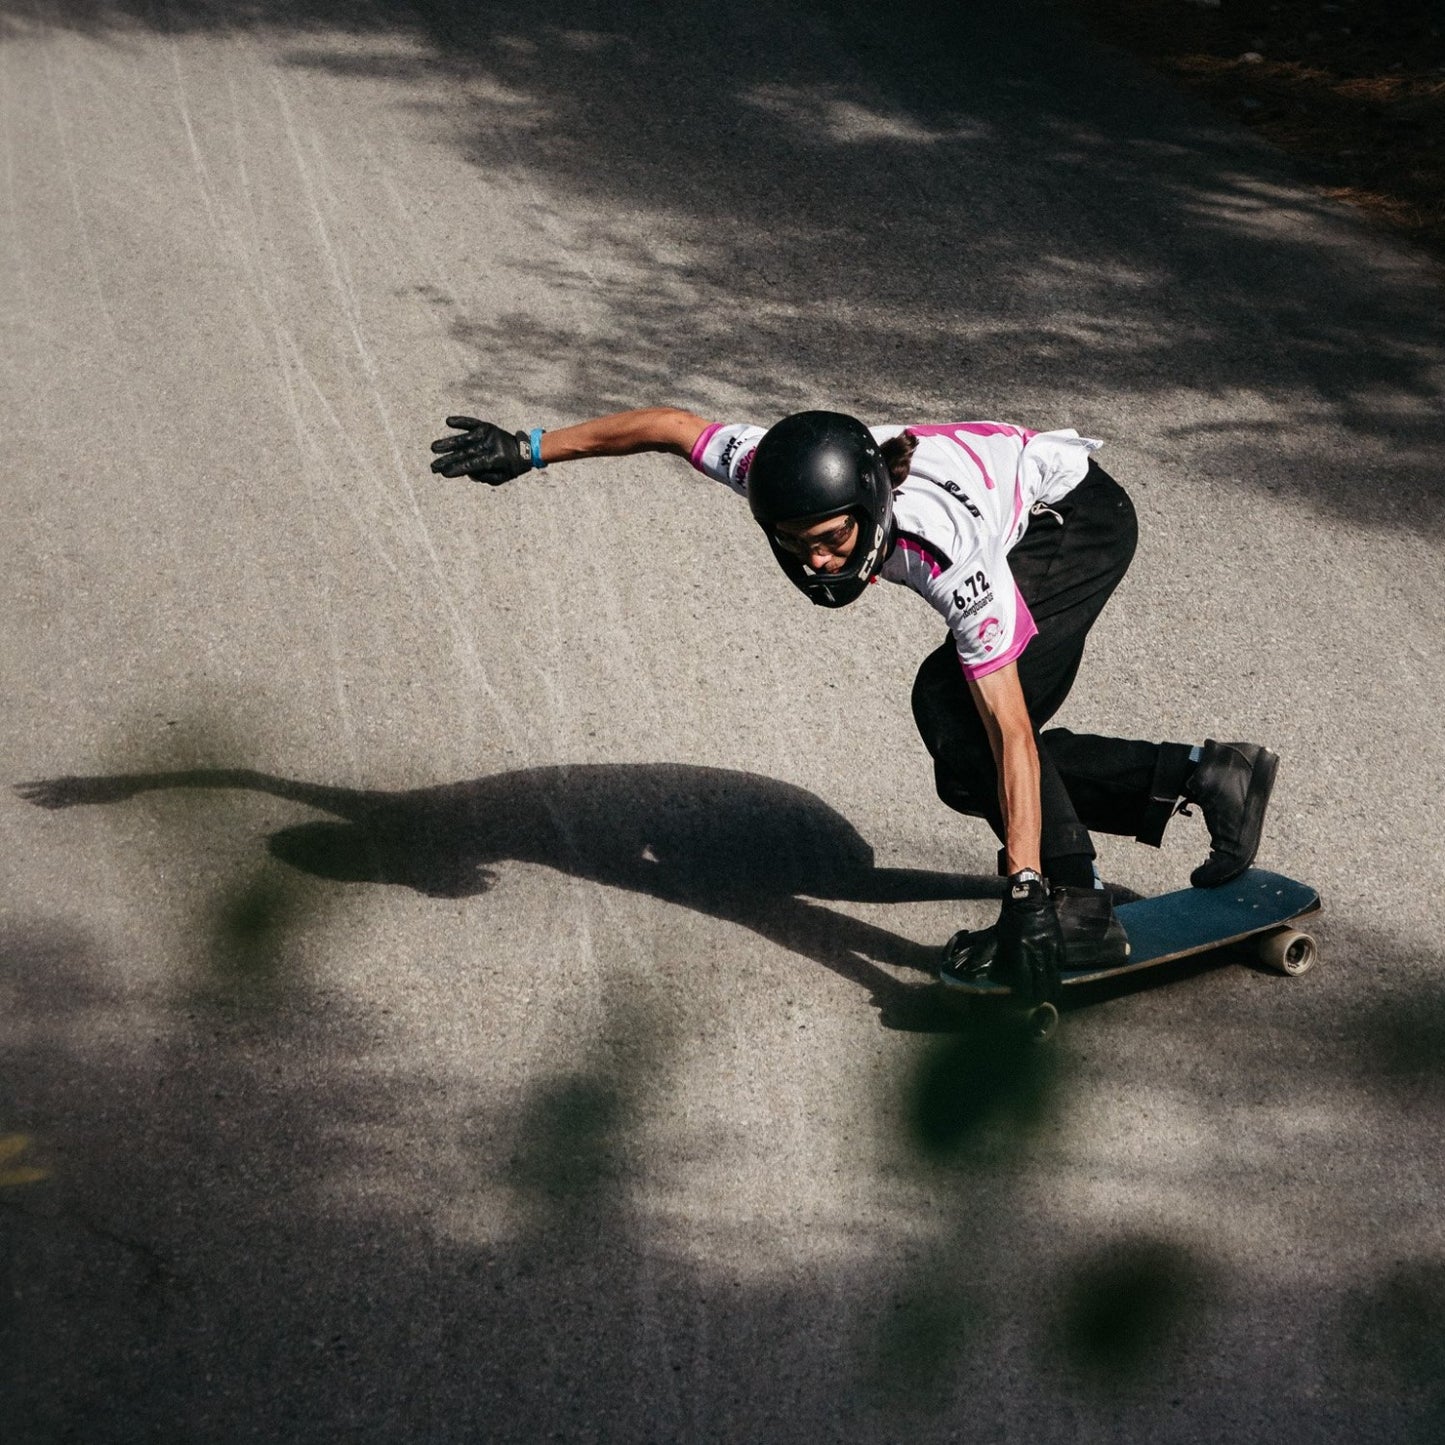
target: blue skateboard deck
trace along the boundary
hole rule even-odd
[[[1109,969],[1066,970],[1061,980],[1065,985],[1092,982],[1212,950],[1228,947],[1256,937],[1266,940],[1295,921],[1319,911],[1322,903],[1316,889],[1267,870],[1250,869],[1229,884],[1207,889],[1188,888],[1121,906],[1115,912],[1130,941],[1130,956],[1122,966]],[[1289,973],[1304,972],[1309,965],[1290,967],[1282,960],[1280,967]],[[1268,961],[1273,950],[1265,949],[1261,955]],[[1311,939],[1309,963],[1313,961],[1313,943]]]

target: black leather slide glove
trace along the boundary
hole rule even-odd
[[[509,433],[492,423],[465,416],[447,416],[446,426],[459,429],[457,434],[439,438],[431,443],[431,452],[439,454],[431,464],[432,472],[451,478],[465,475],[476,481],[499,486],[533,469],[529,435],[525,432]]]
[[[1058,1003],[1060,995],[1060,969],[1064,961],[1064,942],[1052,899],[1043,880],[1029,869],[1008,878],[997,930],[997,960],[994,976],[1014,990],[1031,1008],[1043,1002]]]

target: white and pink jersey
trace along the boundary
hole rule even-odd
[[[965,675],[983,677],[1018,659],[1037,629],[1010,571],[1006,556],[1027,529],[1032,508],[1058,501],[1084,479],[1090,454],[1102,444],[1069,430],[1039,433],[999,422],[969,422],[907,427],[918,439],[907,480],[894,492],[894,545],[879,574],[884,579],[911,587],[935,607],[950,628]],[[690,458],[695,467],[746,497],[748,472],[764,428],[737,423],[709,426],[700,437]],[[880,444],[900,434],[903,426],[869,428]]]

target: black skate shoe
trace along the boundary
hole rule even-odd
[[[1263,822],[1278,766],[1278,756],[1261,746],[1247,743],[1217,743],[1210,740],[1204,746],[1201,759],[1184,786],[1184,802],[1199,805],[1210,834],[1211,850],[1208,859],[1190,875],[1194,887],[1217,887],[1241,875],[1252,863],[1260,844]]]
[[[1109,969],[1122,966],[1128,958],[1130,950],[1126,934],[1114,913],[1109,894],[1103,890],[1064,886],[1052,888],[1051,894],[1065,946],[1065,966],[1068,970],[1083,969]]]

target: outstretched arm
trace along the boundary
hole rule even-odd
[[[545,433],[542,438],[542,457],[546,464],[597,456],[627,455],[650,451],[668,452],[687,458],[708,423],[702,418],[677,408],[657,407],[616,413]]]
[[[534,432],[509,433],[495,424],[466,416],[449,416],[445,423],[459,432],[433,441],[431,449],[437,455],[430,470],[448,477],[466,476],[497,486],[539,466],[590,457],[627,455],[649,451],[661,451],[687,457],[708,424],[703,418],[677,408],[657,407],[615,413],[540,434],[540,456],[533,455]]]

